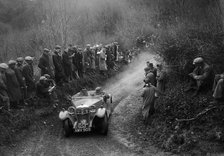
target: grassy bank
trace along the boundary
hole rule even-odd
[[[156,103],[156,113],[152,116],[151,122],[147,127],[143,127],[140,131],[145,136],[142,138],[147,138],[159,147],[166,151],[170,151],[176,153],[186,153],[203,155],[207,153],[218,153],[223,152],[223,143],[224,139],[223,130],[224,129],[223,122],[224,117],[223,112],[224,110],[222,106],[210,110],[203,114],[204,109],[211,108],[209,103],[212,99],[212,92],[202,93],[198,96],[194,98],[191,97],[192,93],[185,93],[184,89],[186,86],[186,82],[175,81],[171,79],[168,85],[168,90],[166,91],[166,95],[158,99]],[[184,121],[177,121],[177,119],[189,119],[191,118],[195,118],[194,120]],[[197,117],[196,117],[199,113],[203,113]],[[139,123],[139,120],[135,121]],[[141,118],[141,115],[138,116]]]

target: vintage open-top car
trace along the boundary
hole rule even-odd
[[[61,111],[59,114],[59,118],[62,120],[63,124],[63,130],[64,136],[68,137],[68,136],[72,134],[73,130],[75,132],[88,132],[93,130],[101,133],[105,135],[107,134],[108,130],[108,121],[111,114],[111,108],[110,104],[112,103],[112,96],[103,92],[102,92],[100,87],[96,88],[98,89],[92,91],[88,91],[84,89],[78,93],[71,97],[71,101],[72,105],[66,110]]]

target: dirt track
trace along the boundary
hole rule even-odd
[[[118,123],[110,122],[114,125],[110,125],[109,132],[108,136],[103,136],[90,133],[88,134],[76,134],[69,138],[64,138],[62,135],[62,127],[61,123],[57,117],[57,113],[56,112],[54,118],[49,120],[46,125],[42,130],[37,131],[34,129],[28,131],[26,139],[22,141],[13,148],[6,148],[4,155],[28,156],[26,155],[35,156],[49,156],[53,155],[58,156],[70,156],[74,155],[87,156],[99,156],[103,155],[116,156],[121,156],[126,155],[130,156],[135,155],[142,155],[141,153],[137,153],[132,150],[119,142],[116,137],[113,137],[114,133],[119,133],[119,131],[115,131],[112,127],[116,127],[116,124],[120,125],[118,120]],[[120,74],[115,78],[113,80],[109,80],[107,84],[104,88],[105,90],[113,95],[114,99],[114,104],[111,106],[114,110],[121,100],[124,101],[132,93],[137,91],[142,87],[143,73],[143,69],[145,65],[145,60],[150,60],[154,62],[153,55],[147,54],[143,54],[140,59],[135,62],[124,72]],[[112,118],[116,118],[118,116],[112,116]]]

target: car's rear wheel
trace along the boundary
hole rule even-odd
[[[70,120],[68,119],[67,119],[63,121],[63,133],[65,137],[69,137],[72,133],[72,124]]]

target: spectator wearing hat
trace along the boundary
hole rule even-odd
[[[46,98],[48,96],[49,84],[47,82],[47,78],[45,76],[41,76],[39,80],[38,82],[37,80],[36,87],[36,93],[37,97],[42,98]]]
[[[14,70],[16,74],[17,79],[20,85],[20,88],[22,95],[23,98],[22,103],[24,103],[26,91],[26,85],[25,78],[24,78],[22,69],[23,67],[23,63],[24,61],[22,57],[18,57],[20,58],[17,58],[16,62],[17,62],[16,66]]]
[[[6,79],[5,75],[7,68],[8,70],[8,65],[4,63],[0,63],[0,105],[1,107],[3,103],[3,106],[6,106],[9,111],[10,109],[10,103],[8,94],[8,90],[6,84]]]
[[[26,85],[26,98],[32,98],[34,96],[35,88],[34,76],[33,61],[34,58],[29,56],[28,56],[26,57],[25,58],[25,63],[23,67],[23,75],[25,79]]]
[[[154,86],[156,86],[156,79],[155,75],[151,72],[149,67],[147,67],[144,69],[145,73],[145,77],[149,79],[151,84]]]
[[[91,52],[90,58],[91,60],[90,68],[93,70],[97,69],[96,68],[96,63],[95,65],[96,61],[96,47],[95,46],[90,48]]]
[[[54,54],[53,57],[53,61],[55,69],[55,80],[57,85],[63,85],[63,83],[65,79],[64,70],[62,60],[62,58],[60,54],[61,52],[61,48],[58,44],[55,48]]]
[[[43,53],[40,58],[39,61],[38,66],[41,70],[41,76],[44,76],[42,75],[47,74],[51,76],[52,79],[54,77],[53,72],[54,74],[53,69],[53,67],[51,67],[50,62],[50,55],[49,57],[50,53],[49,55],[50,50],[46,48],[44,48]]]
[[[99,69],[99,57],[98,52],[101,50],[99,45],[97,45],[99,44],[95,45],[95,66],[98,71]]]
[[[144,124],[148,124],[149,118],[150,118],[152,114],[153,115],[155,111],[155,106],[154,108],[156,98],[155,94],[157,93],[158,95],[158,93],[162,95],[164,95],[164,93],[163,93],[154,86],[151,83],[150,79],[146,77],[144,80],[145,84],[145,85],[141,94],[141,97],[143,97],[142,115],[143,116]]]
[[[99,58],[99,69],[101,74],[105,75],[107,70],[109,69],[107,69],[106,58],[107,58],[106,54],[106,50],[104,47],[98,52]]]
[[[55,84],[54,84],[53,80],[51,80],[49,75],[45,74],[45,76],[41,76],[39,80],[38,82],[37,80],[36,87],[36,93],[37,97],[41,99],[43,103],[45,100],[45,102],[49,102],[51,104],[53,103],[55,108],[56,103],[58,102],[58,98],[57,95],[52,88],[55,88]]]
[[[84,64],[83,68],[84,66],[84,72],[90,71],[91,67],[92,53],[90,47],[91,49],[91,45],[89,44],[87,44],[85,50],[83,52],[83,58],[84,62],[83,62]]]
[[[71,67],[71,80],[77,79],[78,77],[77,67],[76,66],[74,62],[75,56],[77,52],[77,46],[72,46],[72,44],[69,44],[68,49],[68,54]]]
[[[71,56],[72,71],[72,78],[75,79],[79,79],[80,78],[78,72],[78,68],[79,60],[78,62],[79,58],[78,50],[77,46],[73,46],[71,50],[68,51],[70,51],[69,54],[70,58]]]
[[[65,76],[67,78],[65,78],[68,82],[72,80],[72,63],[71,61],[73,56],[71,55],[70,57],[67,49],[65,50],[64,51],[62,55],[62,60]]]
[[[82,49],[80,48],[78,48],[77,54],[76,52],[74,59],[73,58],[73,62],[77,68],[78,74],[79,77],[82,78],[83,78],[83,58]]]
[[[106,49],[106,55],[107,57],[106,62],[108,69],[109,70],[113,69],[115,65],[114,64],[114,56],[111,50],[111,45],[108,45]]]
[[[193,64],[194,66],[195,64],[195,68],[192,73],[189,74],[190,78],[190,82],[188,87],[185,91],[195,90],[193,96],[197,96],[199,92],[203,89],[204,90],[211,89],[213,80],[213,72],[211,67],[206,63],[202,57],[198,57],[194,59]]]
[[[157,70],[154,66],[153,63],[149,63],[149,68],[151,73],[152,72],[153,73],[156,78],[157,76]]]
[[[23,62],[24,64],[24,58],[22,57],[18,57],[16,60],[17,63],[16,66],[18,69],[19,67],[22,72]]]
[[[14,60],[10,60],[8,63],[9,68],[7,69],[5,74],[6,78],[6,83],[8,91],[9,99],[10,99],[10,103],[11,107],[17,108],[19,104],[22,99],[22,93],[21,95],[20,85],[15,72],[14,69],[15,71],[16,61]]]
[[[27,86],[25,84],[25,78],[23,76],[23,72],[22,74],[24,59],[21,57],[20,57],[16,59],[17,65],[16,63],[15,71],[19,82],[21,87],[23,86],[23,87]]]

